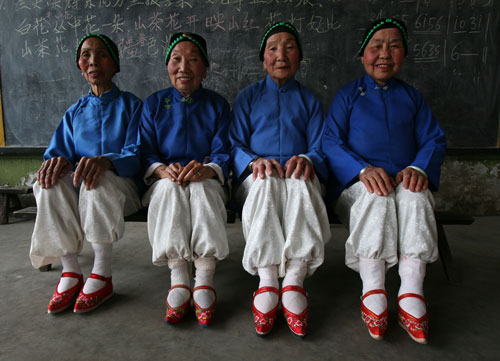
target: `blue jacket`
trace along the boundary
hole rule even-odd
[[[81,98],[66,111],[49,144],[44,154],[44,160],[60,156],[66,157],[73,166],[84,156],[88,157],[105,156],[110,160],[119,176],[132,177],[136,182],[140,182],[140,157],[138,153],[139,137],[138,129],[142,105],[142,101],[131,93],[121,91],[114,83],[112,88],[100,97],[93,95],[90,89],[88,95]]]
[[[367,75],[343,87],[336,94],[328,112],[322,143],[322,148],[334,177],[334,196],[340,195],[341,191],[355,181],[361,169],[370,164],[384,169],[390,176],[395,177],[398,172],[409,166],[416,166],[426,172],[430,183],[429,188],[435,191],[439,188],[440,168],[445,156],[446,144],[444,134],[421,93],[408,84],[398,79],[393,78],[382,87]]]
[[[321,135],[324,124],[324,113],[317,97],[293,78],[288,80],[281,88],[268,75],[265,79],[251,85],[242,90],[235,99],[233,106],[234,120],[230,129],[230,140],[232,144],[232,155],[236,175],[241,182],[246,175],[245,171],[252,160],[257,157],[277,159],[283,167],[292,156],[303,154],[310,158],[320,179],[325,180],[328,175],[327,165],[321,150]]]
[[[220,166],[227,180],[229,172],[229,143],[227,135],[229,125],[231,121],[231,114],[229,104],[222,96],[215,92],[201,87],[186,100],[173,86],[155,93],[148,97],[144,103],[140,126],[141,140],[141,152],[143,160],[144,172],[154,163],[158,162],[167,165],[178,162],[185,165],[192,160],[196,160],[202,163],[214,163]]]

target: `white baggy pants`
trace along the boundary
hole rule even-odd
[[[246,244],[242,261],[244,269],[252,275],[257,275],[257,268],[273,265],[278,265],[280,278],[285,276],[286,260],[298,259],[307,263],[309,277],[324,261],[324,245],[329,241],[331,234],[326,208],[321,193],[321,186],[316,176],[313,182],[309,181],[305,182],[302,177],[295,179],[293,175],[289,178],[280,178],[276,176],[253,179],[253,175],[249,175],[240,186],[236,195],[237,202],[243,204],[242,217],[242,227]]]
[[[387,196],[379,196],[374,193],[369,193],[363,183],[359,181],[343,191],[336,204],[335,211],[344,225],[349,229],[349,236],[346,242],[346,250],[345,261],[347,266],[359,272],[359,258],[385,260],[387,269],[398,263],[398,255],[418,259],[427,263],[433,262],[438,259],[437,236],[437,228],[433,209],[435,202],[432,193],[428,190],[420,192],[411,192],[399,184],[392,193]]]
[[[206,179],[200,182],[190,182],[185,188],[168,179],[160,179],[153,184],[143,198],[143,203],[146,207],[149,203],[148,216],[148,235],[153,250],[152,261],[154,265],[167,265],[168,259],[183,259],[191,262],[200,257],[213,257],[218,260],[224,259],[229,252],[226,230],[227,213],[225,206],[226,195],[222,186],[214,179]]]
[[[124,216],[134,213],[141,208],[140,199],[135,185],[132,179],[118,176],[113,171],[106,171],[100,176],[97,187],[88,191],[83,184],[78,188],[73,187],[72,178],[69,173],[50,188],[44,189],[36,182],[33,187],[34,194],[37,205],[37,214],[32,238],[30,254],[32,265],[36,268],[59,261],[60,257],[70,253],[79,253],[82,248],[84,239],[90,242],[99,243],[113,243],[120,239],[124,232]]]

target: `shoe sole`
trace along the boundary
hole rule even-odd
[[[212,325],[212,319],[210,319],[210,321],[203,323],[202,323],[197,320],[198,322],[198,324],[200,327],[207,328],[211,325]]]
[[[173,322],[165,319],[164,322],[164,324],[169,325],[175,325],[181,321],[183,319]]]
[[[292,333],[297,336],[302,338],[303,337],[306,335],[305,333],[301,334],[297,333],[290,328],[289,328]]]
[[[183,317],[174,321],[170,320],[169,321],[166,317],[164,320],[164,323],[170,325],[174,325],[179,323],[184,319],[184,315]]]
[[[299,337],[303,337],[307,334],[305,333],[298,333],[296,332],[288,325],[289,330],[295,335]]]
[[[265,336],[271,332],[269,331],[264,333],[256,331],[256,334],[261,337]]]
[[[423,338],[417,338],[413,336],[410,332],[404,325],[401,321],[398,320],[398,324],[403,328],[414,341],[420,344],[427,344],[427,339]]]
[[[55,310],[47,310],[48,315],[49,314],[51,314],[53,315],[64,311],[71,307],[73,304],[74,306],[74,302],[72,303],[70,303],[66,306],[62,308]]]
[[[103,299],[103,300],[93,307],[91,308],[85,309],[79,310],[81,309],[74,309],[74,313],[85,313],[90,312],[101,306],[102,304],[114,295],[114,293],[110,293],[110,294]]]
[[[383,340],[383,336],[378,335],[374,334],[369,331],[370,336],[374,339],[374,340],[379,341]]]

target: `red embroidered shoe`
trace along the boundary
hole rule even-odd
[[[211,324],[212,318],[215,311],[216,301],[216,295],[214,287],[203,285],[193,288],[193,295],[195,291],[204,289],[214,292],[215,298],[214,302],[207,308],[203,308],[199,306],[196,302],[193,297],[193,301],[195,308],[195,312],[199,325],[206,327]]]
[[[71,272],[64,272],[61,277],[70,277],[78,279],[78,283],[73,287],[61,293],[60,294],[57,290],[60,280],[59,281],[56,287],[56,289],[49,303],[48,308],[48,314],[54,314],[63,311],[69,307],[74,304],[75,300],[83,286],[83,275]]]
[[[305,336],[307,327],[307,319],[309,310],[307,305],[303,312],[298,315],[289,311],[285,308],[282,303],[283,313],[286,321],[291,331],[295,334],[299,336]],[[305,290],[301,287],[292,285],[290,285],[283,288],[281,292],[282,293],[289,291],[295,291],[300,293],[307,297]]]
[[[365,323],[372,338],[376,340],[382,340],[385,333],[387,329],[388,323],[388,307],[380,314],[376,314],[374,313],[364,305],[363,300],[367,297],[374,294],[384,294],[387,298],[388,296],[386,291],[381,289],[376,289],[368,292],[363,295],[361,301],[361,313],[362,319]]]
[[[262,293],[269,292],[275,293],[279,296],[279,290],[274,287],[261,287],[254,293],[252,305],[254,318],[254,322],[256,327],[256,334],[263,336],[270,332],[274,324],[276,319],[279,302],[279,300],[274,308],[270,311],[266,313],[260,312],[255,306],[254,300],[256,296]]]
[[[185,315],[189,309],[190,305],[191,295],[191,289],[187,286],[182,284],[178,284],[171,287],[169,292],[176,288],[183,288],[189,291],[189,298],[185,303],[178,307],[171,307],[168,302],[168,295],[167,297],[166,306],[167,304],[166,316],[164,322],[171,324],[175,324],[182,320]]]
[[[83,288],[80,292],[75,304],[74,311],[76,313],[82,313],[91,311],[95,309],[101,305],[105,301],[110,298],[113,294],[112,276],[107,278],[97,274],[91,273],[89,277],[90,278],[98,279],[105,282],[104,287],[92,293],[87,294],[83,292]]]
[[[426,300],[420,295],[412,293],[405,293],[398,297],[398,321],[401,327],[403,327],[414,341],[423,344],[427,344],[428,328],[428,316],[427,312],[421,317],[417,319],[417,318],[405,311],[399,306],[399,302],[403,299],[409,297],[413,297],[417,298],[426,303]]]

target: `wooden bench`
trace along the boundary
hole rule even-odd
[[[450,284],[455,285],[460,284],[457,271],[455,267],[452,255],[446,235],[444,226],[453,225],[470,225],[474,222],[474,218],[468,215],[459,214],[450,212],[435,212],[438,235],[438,247],[440,259],[446,276]],[[131,215],[125,217],[126,222],[147,222],[147,208],[144,208]],[[36,216],[36,207],[29,207],[13,212],[17,216]],[[229,208],[227,211],[227,223],[234,223],[238,216],[238,212]],[[330,224],[341,224],[341,223],[336,214],[330,211],[329,212],[329,218]]]
[[[7,224],[8,222],[10,211],[21,209],[21,203],[18,195],[33,193],[32,187],[24,186],[0,186],[0,224]]]

